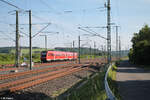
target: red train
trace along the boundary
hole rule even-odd
[[[76,60],[78,56],[79,55],[75,52],[69,52],[55,51],[42,51],[41,54],[41,62],[55,61],[58,60]]]

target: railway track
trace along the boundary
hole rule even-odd
[[[39,85],[40,84],[44,84],[42,83],[49,82],[51,80],[52,80],[66,76],[77,72],[81,71],[80,73],[82,73],[82,69],[83,70],[85,70],[89,67],[81,67],[84,66],[88,66],[89,64],[89,62],[98,62],[98,59],[97,61],[93,60],[89,60],[87,64],[86,65],[82,64],[72,64],[60,65],[56,67],[52,67],[46,68],[46,67],[41,69],[31,70],[22,72],[7,74],[0,75],[0,80],[3,80],[1,84],[0,85],[0,91],[4,91],[6,90],[12,92],[18,91],[35,86]],[[71,62],[56,62],[54,63],[44,63],[43,66],[53,65],[69,63]],[[38,65],[35,67],[39,67],[41,65]],[[99,63],[101,63],[100,61]]]
[[[0,71],[9,71],[13,70],[24,69],[22,68],[6,68],[4,69],[0,69]]]
[[[29,77],[31,78],[26,78],[11,82],[5,83],[0,84],[0,88],[1,90],[6,89],[11,91],[12,92],[20,90],[31,87],[35,85],[42,84],[40,83],[46,82],[50,80],[51,80],[61,77],[77,72],[83,70],[85,70],[87,67],[82,68],[81,65],[80,65],[76,66],[77,67],[73,66],[69,67],[56,71],[49,72],[35,76]]]
[[[70,65],[64,65],[66,66],[63,65],[58,67],[57,65],[57,67],[53,67],[40,69],[27,71],[15,73],[9,74],[0,75],[0,80],[2,80],[12,78],[19,77],[20,76],[34,74],[44,72],[52,70],[55,70],[67,67],[74,66],[79,66],[79,64],[74,64]]]
[[[37,67],[46,66],[58,64],[62,64],[65,63],[63,64],[68,63],[72,63],[74,61],[65,61],[61,62],[56,62],[42,63],[35,63],[33,67]],[[2,65],[1,63],[0,67],[1,69],[4,68],[11,68],[15,66],[14,64],[6,64]]]

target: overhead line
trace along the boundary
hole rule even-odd
[[[0,1],[5,3],[9,5],[18,9],[22,10],[24,10],[20,8],[13,4],[9,3],[9,2],[4,0],[0,0]]]
[[[81,28],[82,27],[77,28],[80,29],[91,34],[93,35],[91,36],[98,36],[106,40],[108,39],[104,37],[98,34],[99,33],[94,34],[94,33]]]
[[[88,28],[90,31],[95,33],[96,34],[92,34],[98,36],[107,40],[108,39],[100,35],[96,32]]]
[[[39,34],[48,27],[51,23],[50,23],[47,25],[39,31],[39,32],[32,36],[32,38],[33,38]]]
[[[0,1],[5,3],[9,5],[18,9],[21,10],[26,11],[24,9],[20,8],[17,6],[8,2],[4,0],[0,0]],[[43,19],[37,16],[32,14],[32,16],[33,16],[41,20],[42,19],[43,21]],[[46,21],[45,19],[44,21]]]
[[[2,34],[8,37],[12,40],[15,41],[13,38],[6,34],[2,31],[0,31],[0,33],[4,33]]]
[[[49,23],[34,23],[31,25],[38,25],[47,24]],[[28,24],[24,23],[26,24],[18,24],[21,25],[30,25]],[[16,24],[9,24],[11,26]]]
[[[19,29],[19,33],[20,32],[25,35],[28,36],[30,36],[28,34],[24,32]],[[12,27],[13,24],[9,24],[12,28],[13,26]],[[14,25],[15,25],[16,24],[14,24]]]
[[[46,6],[50,9],[52,9],[56,11],[56,14],[61,14],[61,12],[59,12],[55,9],[47,4],[44,0],[40,0],[42,4]]]

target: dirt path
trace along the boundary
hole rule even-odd
[[[148,71],[145,70],[140,68],[137,68],[133,65],[129,64],[129,62],[127,61],[123,61],[118,68],[117,73],[117,82],[119,86],[119,91],[122,97],[122,100],[150,100],[150,70]]]

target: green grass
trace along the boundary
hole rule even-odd
[[[38,49],[32,49],[32,53],[44,51],[46,50],[44,48],[40,48]],[[29,49],[21,49],[22,54],[28,54],[29,53]],[[13,49],[9,52],[11,53],[15,53],[15,49]],[[50,49],[48,50],[52,50],[54,49]]]
[[[11,61],[0,61],[1,66],[2,65],[9,64],[14,64],[16,62],[13,60]]]
[[[62,89],[55,91],[53,91],[52,96],[53,97],[59,96],[59,95],[63,93],[68,89],[66,88],[62,88]]]
[[[110,88],[114,94],[117,99],[117,100],[121,100],[121,97],[118,90],[118,86],[116,82],[116,74],[117,66],[115,65],[113,65],[108,74],[108,83],[110,87]],[[118,64],[118,63],[117,62],[117,64]]]
[[[99,58],[103,56],[92,55],[89,55],[85,54],[87,55],[81,55],[80,58],[85,58],[90,59]]]
[[[121,60],[129,60],[129,57],[127,56],[123,57],[122,56]]]
[[[15,64],[15,55],[13,54],[0,54],[0,64]],[[33,58],[33,62],[40,62],[40,53],[33,53],[32,58]],[[24,62],[24,57],[28,59],[26,62],[28,63],[29,61],[29,55],[27,54],[23,54],[21,58],[20,59],[20,63]]]
[[[77,89],[75,88],[76,89],[70,88],[72,89],[68,91],[71,91],[71,95],[64,99],[65,100],[106,100],[107,97],[105,92],[104,85],[104,77],[105,73],[103,72],[101,72],[93,78],[90,78],[87,82],[87,83],[82,86],[81,87]]]

